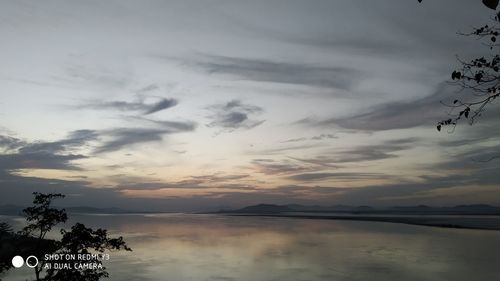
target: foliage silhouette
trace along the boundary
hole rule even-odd
[[[497,7],[499,3],[499,0],[482,0],[483,4],[489,8],[495,10],[496,10]],[[418,2],[422,2],[422,0],[418,0]]]
[[[102,259],[97,260],[93,259],[91,262],[100,266],[96,268],[74,267],[74,263],[79,261],[62,259],[53,262],[44,260],[46,254],[55,254],[65,256],[68,254],[76,256],[88,254],[103,253],[107,251],[120,250],[132,251],[124,241],[122,237],[114,238],[108,237],[107,231],[103,229],[93,230],[80,223],[76,223],[70,230],[66,230],[62,229],[60,232],[62,236],[61,240],[46,239],[46,235],[58,224],[66,222],[67,215],[64,209],[51,208],[51,204],[54,199],[64,198],[63,194],[50,194],[34,193],[33,206],[23,210],[28,223],[18,234],[26,239],[34,239],[36,242],[31,250],[31,254],[35,255],[40,262],[33,268],[35,272],[35,280],[54,281],[65,281],[69,280],[74,281],[96,281],[109,275],[102,263]],[[67,264],[71,264],[71,267],[63,268],[57,268],[51,263]]]
[[[481,41],[490,51],[488,54],[471,60],[463,60],[458,58],[461,67],[451,73],[452,83],[460,87],[460,93],[465,93],[464,97],[455,99],[452,104],[445,104],[451,108],[450,117],[437,123],[437,130],[440,132],[443,126],[456,126],[460,120],[466,119],[471,126],[482,114],[491,103],[500,96],[500,56],[497,51],[500,46],[497,40],[500,32],[500,12],[497,12],[491,19],[492,23],[475,28],[470,33],[458,33],[464,36],[471,36]],[[500,0],[482,0],[483,4],[489,8],[495,10],[498,6]]]
[[[8,223],[4,222],[0,222],[0,274],[8,270],[11,266],[11,257],[14,253],[14,250],[12,246],[12,240],[13,236],[12,227]]]
[[[465,97],[453,100],[453,104],[447,105],[452,108],[452,115],[448,119],[440,121],[437,126],[439,132],[443,126],[450,125],[456,126],[460,119],[466,119],[471,125],[485,111],[487,106],[500,96],[500,56],[497,51],[500,46],[497,42],[497,38],[500,32],[500,12],[492,18],[493,24],[489,25],[485,25],[478,28],[474,28],[472,32],[461,35],[476,37],[484,42],[484,43],[492,52],[491,54],[467,61],[458,59],[461,65],[461,69],[453,71],[451,75],[454,84],[458,85],[463,91],[467,91]]]

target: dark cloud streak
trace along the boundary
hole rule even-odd
[[[70,170],[78,170],[80,168],[72,163],[72,161],[87,158],[87,156],[74,153],[74,150],[78,150],[91,141],[97,140],[98,136],[96,132],[91,130],[78,130],[70,133],[67,138],[58,141],[48,142],[31,142],[31,143],[7,136],[0,137],[0,147],[7,148],[9,153],[0,155],[0,170],[5,171],[9,171],[23,169],[47,169]]]
[[[222,104],[213,105],[207,108],[208,110],[212,111],[212,115],[208,116],[212,121],[206,126],[211,127],[216,127],[221,128],[225,131],[232,131],[238,129],[251,129],[256,127],[260,125],[266,121],[264,120],[256,120],[251,118],[254,116],[263,113],[263,108],[254,105],[244,104],[238,100],[232,100],[232,101]]]
[[[100,131],[100,134],[111,139],[104,142],[93,151],[98,154],[101,153],[105,153],[117,151],[132,145],[133,145],[158,141],[163,141],[164,136],[177,133],[193,131],[197,125],[193,122],[159,121],[146,119],[141,119],[152,123],[156,125],[154,128],[118,128]]]
[[[98,110],[107,110],[128,111],[132,111],[141,112],[141,114],[146,115],[152,114],[175,106],[179,103],[176,99],[171,99],[163,98],[158,101],[150,104],[146,103],[143,101],[133,102],[119,101],[99,102],[95,102],[86,104],[79,106],[80,108]]]
[[[316,120],[313,118],[306,118],[296,122],[298,124],[312,126],[327,127],[336,126],[347,129],[370,131],[377,131],[412,128],[417,126],[430,125],[434,126],[436,122],[446,117],[447,108],[440,101],[449,100],[453,95],[449,88],[443,84],[431,95],[415,100],[411,100],[403,102],[392,102],[371,108],[367,112],[351,116],[321,120]]]
[[[341,172],[324,172],[322,173],[306,173],[293,175],[288,177],[288,179],[301,182],[313,181],[330,180],[334,179],[345,180],[356,180],[377,179],[386,178],[387,176],[377,173],[373,173]]]
[[[260,59],[243,58],[209,55],[205,55],[202,60],[193,63],[194,66],[212,74],[223,74],[230,75],[251,81],[288,84],[340,89],[349,89],[357,78],[359,78],[362,72],[353,68],[341,67],[326,67],[311,65],[282,62]]]

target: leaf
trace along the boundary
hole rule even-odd
[[[484,5],[491,9],[496,10],[497,7],[499,3],[499,0],[484,0],[482,1]]]
[[[482,73],[478,73],[476,74],[475,75],[474,80],[479,83],[483,77],[483,74]]]
[[[452,80],[458,79],[461,79],[462,75],[462,73],[458,71],[453,71],[452,76],[451,74]]]

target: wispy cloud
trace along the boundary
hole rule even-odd
[[[61,140],[49,142],[37,142],[29,143],[20,148],[19,151],[21,153],[45,153],[56,154],[62,152],[68,151],[74,149],[80,149],[86,144],[90,141],[97,140],[99,136],[97,131],[91,130],[78,130],[70,133],[67,138]]]
[[[88,157],[81,155],[70,154],[64,155],[45,153],[20,153],[18,154],[6,154],[0,155],[0,169],[9,171],[13,170],[24,169],[46,169],[69,170],[76,170],[81,169],[77,166],[70,163],[75,160],[84,159]]]
[[[451,90],[443,84],[432,94],[416,100],[412,100],[404,102],[391,102],[369,109],[363,113],[345,117],[325,119],[307,118],[300,120],[294,123],[310,126],[328,127],[335,126],[348,129],[371,131],[379,131],[397,129],[403,129],[421,126],[434,126],[440,120],[446,117],[447,108],[441,104],[441,101],[446,101],[453,97]]]
[[[91,141],[97,140],[98,136],[95,131],[87,130],[79,130],[70,133],[67,138],[58,141],[48,142],[29,142],[6,136],[1,137],[0,147],[8,149],[6,154],[0,154],[0,170],[7,171],[22,169],[48,169],[71,170],[81,169],[72,163],[72,161],[87,158],[87,156],[77,153],[73,150],[79,150],[85,145]]]
[[[154,190],[177,189],[212,189],[217,188],[237,190],[237,189],[246,190],[255,189],[256,187],[247,185],[249,184],[240,183],[237,181],[248,179],[250,175],[238,174],[211,174],[209,175],[193,176],[177,181],[171,181],[153,180],[150,178],[144,178],[132,177],[125,175],[116,175],[115,180],[115,185],[117,189],[136,190]]]
[[[368,145],[361,145],[346,149],[337,149],[324,151],[322,154],[314,157],[290,157],[290,158],[301,162],[323,166],[329,168],[339,168],[342,164],[380,160],[398,157],[397,152],[410,149],[417,145],[419,138],[406,138],[404,139],[389,140],[380,144]]]
[[[391,140],[378,145],[370,145],[358,146],[354,148],[334,153],[334,157],[336,158],[336,162],[341,163],[370,161],[379,160],[397,157],[396,152],[412,148],[418,140],[417,138],[409,138],[405,139]]]
[[[162,141],[165,136],[177,133],[193,131],[196,127],[196,123],[188,121],[184,122],[168,121],[159,121],[147,119],[142,119],[157,125],[149,128],[135,127],[116,128],[101,131],[100,134],[108,139],[101,144],[95,149],[95,153],[105,153],[117,151],[133,145],[158,141]]]
[[[131,82],[130,76],[115,69],[104,67],[97,67],[96,65],[74,64],[66,67],[65,69],[66,75],[62,77],[53,77],[61,82],[71,84],[79,83],[86,87],[96,87],[109,89],[124,88]]]
[[[230,75],[242,79],[251,81],[302,85],[327,88],[346,89],[350,88],[354,82],[356,78],[360,76],[361,72],[353,68],[341,67],[327,67],[304,64],[299,64],[261,59],[209,55],[204,55],[202,59],[190,64],[212,74]]]
[[[209,106],[207,109],[213,113],[207,117],[213,120],[206,126],[220,128],[226,131],[232,131],[238,129],[251,129],[262,124],[265,120],[252,119],[263,112],[263,108],[253,105],[245,104],[238,100],[233,100],[226,103]]]
[[[195,129],[197,125],[195,122],[191,121],[178,121],[160,120],[156,120],[142,117],[138,117],[134,116],[129,118],[132,120],[139,121],[146,123],[145,124],[157,126],[163,128],[181,132],[184,131],[191,131]]]
[[[16,149],[25,145],[27,143],[22,140],[11,136],[0,135],[0,148],[1,148],[8,151]]]
[[[252,164],[256,169],[256,171],[268,175],[279,175],[296,173],[310,171],[313,169],[306,165],[300,165],[291,161],[284,160],[282,161],[278,161],[270,159],[253,159]]]
[[[154,91],[159,89],[160,87],[156,84],[151,84],[147,86],[139,89],[135,92],[139,94],[140,94]]]
[[[293,175],[288,177],[288,179],[301,182],[314,181],[318,181],[334,179],[347,180],[373,179],[379,179],[387,177],[383,174],[377,173],[368,173],[346,172],[323,172],[321,173],[305,173]]]
[[[117,128],[115,129],[107,130],[103,133],[107,136],[111,137],[111,140],[105,142],[98,147],[95,151],[95,153],[105,153],[120,150],[131,145],[156,141],[160,141],[163,139],[163,135],[170,133],[168,130],[157,129],[139,128]]]
[[[281,143],[300,142],[310,140],[314,140],[318,141],[319,140],[336,139],[339,138],[335,135],[333,134],[322,134],[314,136],[307,138],[309,137],[294,138],[283,141]]]
[[[153,103],[146,103],[143,100],[134,102],[118,101],[114,101],[102,102],[98,101],[89,103],[79,106],[80,108],[98,110],[114,110],[127,112],[128,111],[138,112],[144,115],[148,115],[157,112],[176,106],[179,102],[175,99],[163,98]]]

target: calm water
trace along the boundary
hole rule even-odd
[[[210,215],[163,214],[159,215],[72,215],[73,219],[95,227],[105,227],[113,234],[123,235],[134,252],[112,253],[111,261],[106,264],[111,275],[110,280],[170,280],[174,281],[189,280],[225,281],[234,280],[343,280],[489,280],[496,280],[500,274],[500,231],[459,230],[374,222],[290,219],[284,218],[234,217]],[[9,272],[2,280],[26,280],[27,270],[17,269]]]

